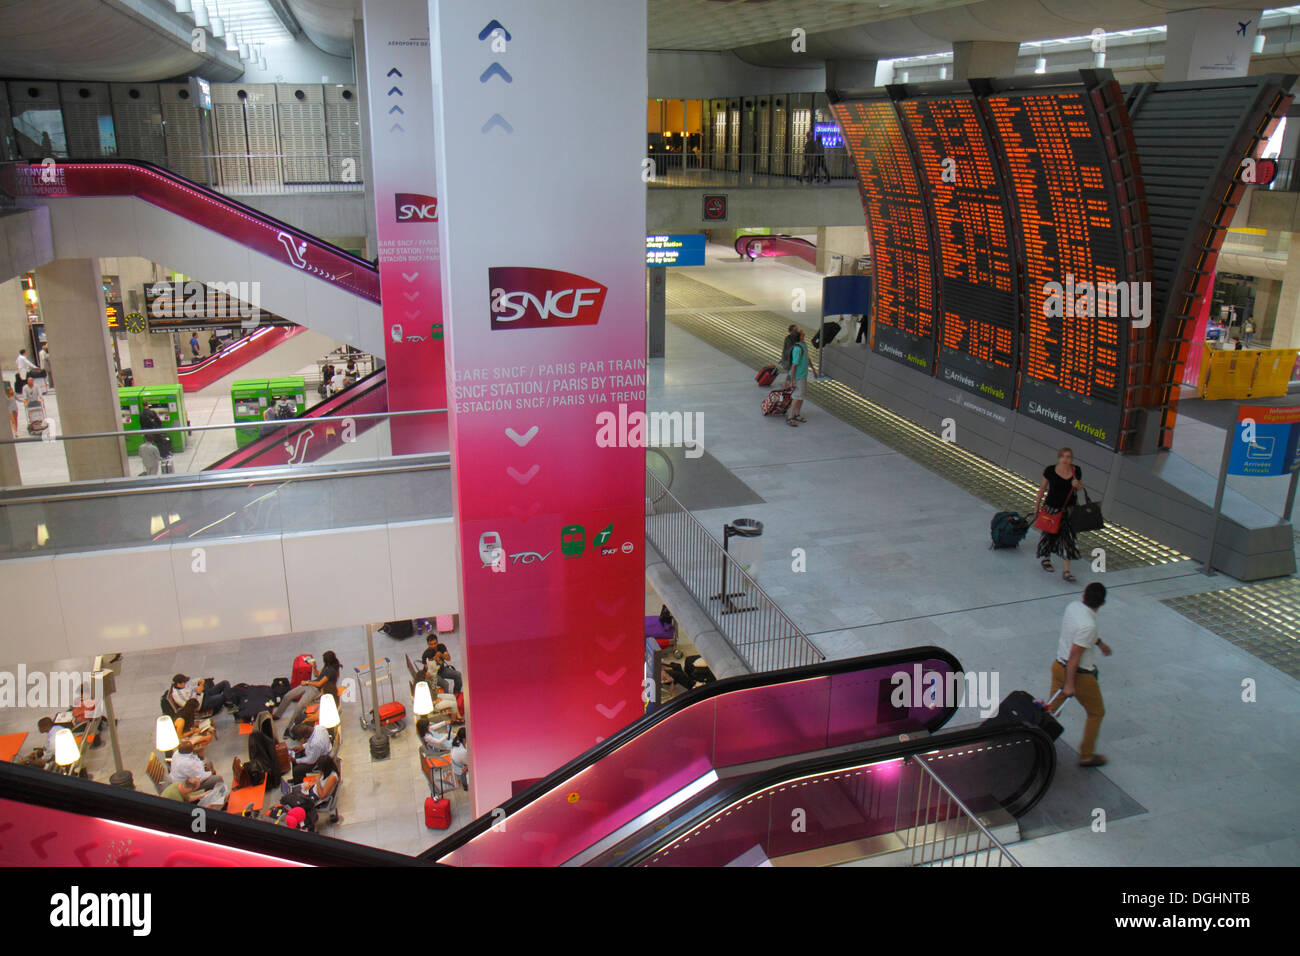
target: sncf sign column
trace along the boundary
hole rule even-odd
[[[644,186],[640,177],[646,89],[646,3],[599,0],[504,0],[485,6],[476,0],[430,0],[444,309],[448,317],[453,443],[466,641],[471,789],[477,811],[485,811],[616,731],[641,714],[644,577],[644,447],[598,447],[598,417],[643,412],[645,391]],[[579,117],[601,116],[598,133],[582,137],[580,148],[565,141]],[[572,799],[577,815],[586,812],[580,793]]]
[[[364,0],[364,28],[377,233],[389,411],[446,407],[446,386],[437,225],[439,211],[433,161],[433,131],[427,10],[421,2],[398,3]],[[447,450],[449,441],[445,415],[395,418],[391,423],[392,453],[403,454]]]

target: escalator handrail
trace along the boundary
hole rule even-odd
[[[957,728],[927,737],[879,742],[853,750],[782,765],[711,794],[690,814],[669,827],[653,833],[639,846],[627,853],[618,865],[634,866],[652,856],[727,807],[781,785],[794,778],[832,772],[857,764],[882,762],[1009,736],[1027,737],[1033,742],[1037,755],[1034,765],[1035,772],[1010,800],[1016,800],[1033,787],[1035,776],[1042,780],[1026,804],[1019,802],[1004,808],[1018,819],[1040,801],[1048,790],[1055,774],[1056,756],[1053,740],[1040,728],[1022,723],[1007,723],[991,726],[979,725]]]
[[[206,186],[188,179],[164,167],[146,161],[113,159],[101,161],[71,161],[56,163],[53,168],[68,167],[83,167],[92,168],[125,167],[129,170],[152,174],[178,188],[191,190],[207,200],[238,214],[262,222],[268,226],[310,243],[322,252],[346,261],[349,265],[368,272],[377,284],[378,268],[376,264],[248,205]],[[43,163],[36,161],[17,161],[0,165],[0,190],[5,189],[3,172],[6,168],[29,167],[41,168]],[[354,294],[378,302],[378,297],[357,289],[350,289]],[[15,198],[28,195],[19,191],[16,180],[10,192]],[[136,190],[132,188],[116,195],[137,195]],[[32,192],[32,197],[41,198],[40,192]],[[62,198],[52,193],[51,198]]]
[[[423,860],[437,860],[462,847],[481,834],[500,825],[512,815],[627,744],[661,722],[691,707],[730,693],[821,677],[828,677],[863,670],[905,665],[928,659],[940,660],[950,665],[954,672],[962,672],[961,664],[954,655],[939,647],[926,645],[867,656],[826,661],[794,668],[748,674],[719,680],[690,690],[632,723],[523,791],[507,800],[420,854]],[[939,707],[925,729],[932,733],[948,722],[956,711],[956,705]]]
[[[208,812],[206,834],[193,831],[194,806],[115,786],[11,763],[0,765],[0,798],[16,802],[130,825],[313,866],[411,866],[428,865],[423,859],[327,836],[291,829],[265,821],[217,811]]]
[[[304,423],[304,419],[322,416],[336,412],[368,395],[376,389],[386,387],[386,368],[381,368],[360,379],[347,389],[316,404],[305,410],[301,416],[283,425],[275,426],[274,421],[248,423],[248,428],[259,427],[262,433],[255,442],[233,451],[205,467],[204,471],[223,470],[226,463],[237,458],[253,459],[277,442],[292,438],[312,425],[309,421]],[[294,429],[287,433],[282,429]]]
[[[282,319],[272,322],[262,322],[257,329],[248,336],[230,341],[215,352],[197,362],[177,367],[178,377],[182,377],[203,370],[212,363],[228,356],[235,347],[241,343],[247,343],[253,339],[277,329],[285,330],[303,327]]]

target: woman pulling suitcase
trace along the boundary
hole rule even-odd
[[[1082,489],[1081,468],[1074,464],[1072,448],[1063,447],[1058,450],[1056,465],[1045,468],[1036,499],[1034,526],[1042,532],[1036,551],[1042,570],[1051,573],[1055,571],[1050,557],[1055,554],[1061,556],[1064,564],[1063,579],[1068,582],[1076,581],[1070,570],[1070,562],[1081,557],[1076,544],[1075,532],[1070,526],[1067,508],[1076,491]]]

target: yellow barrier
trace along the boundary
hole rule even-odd
[[[1291,372],[1296,362],[1298,349],[1266,349],[1221,350],[1204,344],[1200,377],[1200,396],[1208,400],[1229,399],[1243,399],[1286,395]]]

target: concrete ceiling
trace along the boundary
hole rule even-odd
[[[219,43],[210,43],[206,54],[191,51],[191,24],[163,0],[0,0],[0,76],[37,79],[116,81],[150,81],[195,74],[219,81],[236,80],[243,72],[242,62]]]
[[[1170,11],[1206,6],[1204,0],[833,0],[648,0],[651,50],[731,51],[754,64],[796,67],[827,59],[879,59],[945,51],[958,40],[1027,41],[1086,34],[1099,27],[1109,31],[1164,24]],[[95,80],[157,80],[194,73],[216,80],[235,80],[243,71],[239,60],[216,44],[204,55],[190,51],[188,21],[175,13],[169,0],[0,0],[0,76]],[[354,19],[360,15],[360,0],[269,0],[272,6],[286,7],[310,40],[328,54],[351,56]],[[1213,7],[1260,10],[1258,0],[1213,0]],[[806,33],[806,52],[791,50],[793,30]]]

